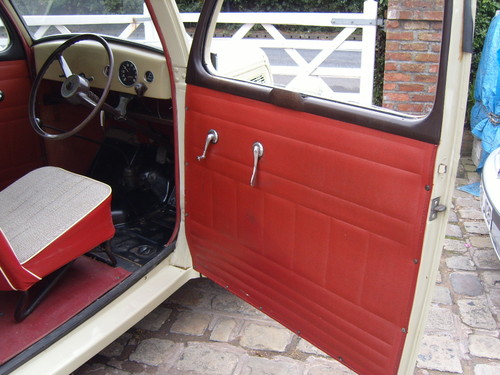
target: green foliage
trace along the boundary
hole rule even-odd
[[[384,70],[385,72],[385,57],[386,37],[386,33],[383,27],[377,28],[375,59],[374,85],[373,90],[373,104],[381,107],[383,102]],[[378,8],[377,13],[378,11],[377,19],[385,19],[387,11],[388,5],[388,0],[379,0]]]
[[[226,0],[223,6],[223,10],[227,12],[252,11],[294,12],[361,12],[362,8],[363,0],[338,0],[334,1],[328,0],[289,0],[285,1],[267,0]],[[203,1],[199,0],[177,0],[178,6],[181,12],[191,12],[200,11]]]
[[[362,0],[355,1],[343,0],[332,1],[330,0],[289,0],[285,1],[267,0],[259,0],[255,1],[249,0],[227,0],[224,5],[227,11],[264,11],[287,12],[298,12],[302,11],[315,12],[359,12],[362,8]]]
[[[177,5],[181,13],[182,12],[200,12],[204,1],[202,0],[177,0]]]
[[[490,0],[478,0],[476,18],[475,26],[474,47],[473,67],[475,72],[479,63],[480,57],[482,51],[484,40],[486,36],[491,20],[494,17],[496,10],[500,9],[500,1]]]
[[[96,1],[74,0],[40,0],[35,2],[30,0],[15,0],[15,4],[22,14],[50,14],[54,15],[61,14],[133,14],[142,13],[143,0],[108,0]]]

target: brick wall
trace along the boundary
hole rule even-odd
[[[436,88],[441,36],[444,0],[389,0],[386,27],[386,49],[383,99],[383,107],[405,113],[417,115],[428,113],[432,107]],[[416,11],[408,9],[419,9]]]

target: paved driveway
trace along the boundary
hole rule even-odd
[[[129,331],[79,369],[74,375],[129,374],[208,375],[343,375],[354,373],[247,304],[207,279],[192,280]],[[414,375],[443,375],[447,374],[500,375],[500,349],[499,328],[500,300],[500,263],[495,255],[479,210],[479,198],[456,189],[435,294]],[[470,158],[463,158],[458,173],[457,186],[480,181]]]

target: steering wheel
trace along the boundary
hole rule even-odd
[[[110,90],[111,80],[114,64],[114,59],[111,49],[106,41],[100,36],[93,34],[81,34],[69,39],[58,47],[47,59],[36,76],[30,95],[29,104],[29,120],[31,125],[37,134],[47,139],[56,140],[62,140],[71,136],[82,130],[100,111],[104,104]],[[41,82],[53,61],[57,59],[64,75],[64,80],[61,87],[61,94],[63,98],[72,103],[86,105],[92,109],[88,116],[71,130],[57,134],[48,133],[43,130],[43,126],[40,119],[36,115],[36,100]],[[109,70],[103,91],[100,97],[90,90],[89,81],[85,78],[72,72],[62,53],[71,46],[81,41],[89,41],[89,40],[98,42],[106,51],[109,63]]]

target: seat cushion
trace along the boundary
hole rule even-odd
[[[105,184],[55,167],[45,167],[33,171],[0,192],[0,290],[27,290],[42,278],[112,237],[115,231],[111,217],[111,188]]]
[[[111,195],[111,188],[107,185],[83,176],[72,173],[56,167],[43,167],[29,173],[0,192],[0,205],[1,209],[0,226],[20,263],[23,264],[27,262],[56,240],[104,202]]]

